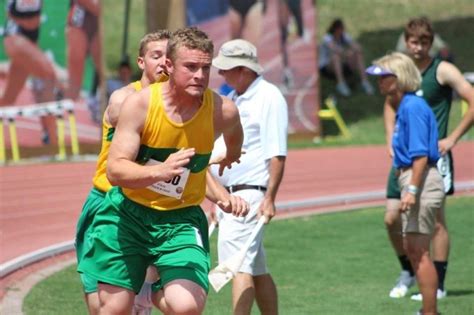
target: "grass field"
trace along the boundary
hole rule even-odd
[[[398,263],[388,242],[383,223],[383,208],[371,208],[358,211],[311,216],[272,222],[266,230],[265,244],[270,266],[279,290],[280,306],[280,314],[287,315],[319,314],[326,315],[388,315],[413,314],[420,307],[420,303],[412,301],[408,298],[392,299],[388,297],[388,292],[399,271]],[[474,235],[472,231],[474,224],[474,197],[448,198],[447,219],[450,227],[452,243],[451,258],[446,283],[449,297],[439,302],[439,309],[443,314],[456,315],[474,314]],[[35,286],[25,300],[24,309],[26,315],[86,314],[81,292],[81,286],[73,266],[54,275]],[[217,294],[211,291],[204,314],[211,315],[231,314],[230,303],[230,285]],[[212,253],[215,258],[215,235],[212,239]],[[253,314],[259,313],[254,306]]]

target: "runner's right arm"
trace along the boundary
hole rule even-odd
[[[110,97],[108,105],[105,112],[105,118],[106,122],[110,124],[112,127],[116,127],[118,120],[120,109],[124,101],[128,95],[132,94],[135,90],[127,86],[125,86],[113,92]]]

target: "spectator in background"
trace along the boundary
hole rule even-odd
[[[361,47],[349,34],[345,32],[345,27],[343,21],[337,17],[331,24],[323,38],[319,48],[319,68],[321,73],[327,77],[336,79],[337,83],[336,88],[337,92],[346,97],[351,95],[351,90],[348,85],[345,77],[352,74],[356,70],[361,80],[361,84],[362,88],[366,94],[371,95],[374,93],[374,89],[368,80],[365,71],[364,59]]]
[[[132,82],[132,68],[128,58],[124,58],[118,65],[117,76],[107,80],[107,99],[109,99],[111,95],[114,91],[119,89],[127,85]]]
[[[437,58],[453,63],[454,57],[447,43],[443,40],[439,34],[435,33],[433,38],[433,42],[431,47],[429,51],[429,56],[432,58]],[[399,37],[396,46],[396,50],[403,53],[408,54],[406,43],[406,37],[405,32],[402,32]]]
[[[279,186],[283,176],[287,152],[288,113],[286,100],[277,87],[265,80],[261,75],[263,68],[258,64],[257,49],[249,42],[238,38],[223,44],[218,55],[213,61],[213,66],[219,69],[219,73],[234,90],[229,96],[237,104],[244,132],[244,142],[242,148],[245,153],[241,156],[240,163],[236,164],[221,177],[217,177],[217,168],[211,167],[217,178],[232,194],[241,197],[250,204],[250,212],[246,218],[238,218],[220,211],[222,218],[219,223],[218,254],[220,263],[236,254],[251,234],[260,217],[265,215],[267,224],[275,214],[275,201]],[[267,266],[263,244],[263,234],[260,234],[247,253],[243,264],[233,280],[232,298],[233,302],[233,314],[250,314],[255,299],[262,315],[278,314],[278,303],[276,286]],[[225,156],[226,150],[222,136],[216,141],[213,156]]]

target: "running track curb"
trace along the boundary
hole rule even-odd
[[[276,204],[277,210],[283,212],[290,212],[299,209],[304,209],[313,207],[330,206],[345,204],[354,204],[357,209],[360,203],[384,200],[385,196],[385,190],[376,190],[367,192],[332,195],[320,197],[280,202]],[[70,251],[74,249],[74,241],[71,240],[46,247],[21,256],[0,265],[0,278],[1,278],[19,269],[36,262],[56,255]],[[457,192],[465,192],[474,190],[474,181],[465,181],[463,182],[456,182],[455,186]]]
[[[36,262],[74,249],[74,241],[67,241],[60,243],[56,244],[46,247],[40,249],[24,255],[18,257],[5,263],[0,265],[0,279],[7,275],[19,269]]]
[[[30,290],[38,283],[48,277],[62,270],[67,267],[72,265],[76,262],[76,258],[72,258],[58,263],[53,264],[49,266],[38,271],[32,273],[25,278],[20,281],[15,283],[7,292],[0,303],[0,312],[3,314],[10,314],[23,315],[22,307],[24,299]]]

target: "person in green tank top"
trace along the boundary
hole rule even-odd
[[[95,214],[88,240],[88,248],[78,268],[79,272],[88,273],[97,278],[99,282],[100,312],[109,314],[129,314],[132,310],[135,294],[139,292],[144,281],[147,267],[153,264],[158,270],[161,279],[153,285],[153,303],[165,314],[201,314],[204,310],[209,284],[207,277],[210,267],[207,219],[198,202],[188,205],[183,198],[181,206],[169,209],[144,196],[153,208],[131,199],[124,192],[155,188],[155,183],[169,187],[186,172],[192,178],[196,163],[190,163],[198,152],[194,146],[206,142],[213,144],[215,138],[222,134],[226,140],[227,153],[220,165],[222,171],[240,158],[243,139],[243,133],[237,108],[231,100],[219,95],[208,88],[213,49],[213,43],[205,33],[195,27],[176,30],[168,43],[166,61],[169,78],[166,82],[153,84],[127,97],[121,107],[107,162],[107,178],[114,187],[107,194],[103,205]],[[167,141],[171,149],[159,148],[166,157],[151,156],[158,162],[146,165],[136,158],[147,143],[151,134],[155,141]],[[171,143],[174,138],[160,130],[165,119],[168,131],[181,140],[197,139],[186,147],[175,150],[180,145]],[[248,205],[236,206],[224,206],[223,210],[242,217],[248,213]],[[186,125],[196,126],[196,122],[209,132],[205,134],[198,130],[195,134],[186,134]],[[192,184],[204,193],[201,186],[206,185],[207,158],[201,171],[205,172],[201,182]],[[153,118],[157,111],[164,111],[165,117],[158,121]],[[154,148],[150,146],[150,151],[159,151]],[[185,197],[187,186],[183,185]]]
[[[405,26],[405,39],[408,53],[422,74],[422,83],[421,90],[417,93],[425,99],[432,109],[437,121],[439,137],[439,149],[442,156],[437,164],[440,172],[443,176],[446,195],[454,193],[453,165],[451,151],[462,136],[472,126],[474,119],[474,89],[471,85],[463,76],[459,69],[451,63],[430,57],[429,52],[433,41],[434,31],[430,22],[426,17],[411,19]],[[401,193],[397,183],[396,170],[392,169],[389,175],[387,186],[387,201],[385,217],[385,223],[390,241],[399,259],[402,269],[400,276],[389,295],[393,298],[399,298],[404,296],[408,293],[408,289],[416,282],[411,264],[406,255],[403,245],[403,236],[401,232],[400,213],[400,197]],[[444,281],[447,269],[450,244],[445,215],[445,206],[443,205],[437,212],[435,230],[432,237],[433,250],[432,256],[438,276],[438,282],[437,299],[444,298],[447,294],[444,285]],[[448,135],[448,123],[451,106],[453,91],[468,104],[468,111],[455,129]],[[387,97],[384,106],[384,120],[386,132],[386,140],[390,156],[394,157],[391,148],[391,142],[395,120],[397,100],[391,99]],[[411,298],[415,300],[422,300],[421,294],[415,294]]]

